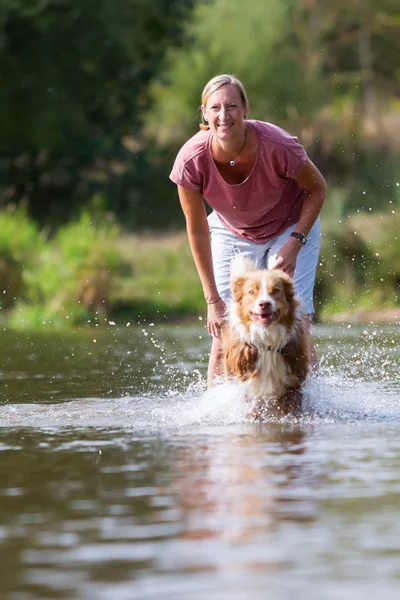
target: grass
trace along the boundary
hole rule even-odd
[[[205,310],[204,298],[185,232],[166,235],[153,234],[137,235],[123,235],[117,241],[117,249],[121,254],[125,263],[130,264],[130,272],[116,277],[110,301],[111,313],[117,317],[121,313],[136,313],[142,316],[157,317],[182,315],[181,316],[204,314]]]
[[[320,305],[319,317],[323,320],[331,320],[337,314],[358,315],[361,320],[373,312],[376,316],[381,312],[382,318],[400,304],[400,228],[400,216],[394,208],[378,214],[361,212],[353,214],[334,223],[332,219],[327,219],[322,240],[320,267],[317,272],[316,292]]]

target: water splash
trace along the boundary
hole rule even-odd
[[[184,392],[171,391],[164,395],[134,396],[110,399],[92,398],[79,399],[57,404],[13,404],[0,407],[0,426],[15,426],[39,427],[46,426],[66,427],[71,426],[100,426],[163,430],[201,426],[226,426],[246,422],[248,408],[244,399],[243,387],[232,383],[224,383],[206,392],[203,381],[189,386]],[[365,422],[400,421],[399,401],[400,397],[399,391],[395,389],[383,389],[381,383],[346,379],[337,375],[309,379],[304,391],[303,416],[299,418],[287,417],[281,421],[309,424],[342,422],[346,423]]]
[[[247,409],[242,390],[238,385],[225,383],[211,390],[206,391],[205,370],[208,342],[195,336],[202,330],[187,328],[177,336],[174,331],[165,336],[157,335],[149,325],[141,334],[147,342],[125,370],[115,368],[115,360],[121,361],[138,347],[130,342],[125,348],[120,339],[113,355],[107,355],[107,361],[95,365],[94,377],[84,389],[79,379],[71,390],[72,394],[78,390],[89,397],[66,396],[65,402],[47,403],[46,380],[53,386],[54,376],[41,374],[40,383],[24,388],[28,392],[15,397],[26,399],[27,403],[19,402],[0,405],[0,426],[54,427],[118,427],[142,430],[150,429],[160,431],[176,428],[223,426],[248,422],[246,417]],[[359,328],[347,326],[343,328],[320,328],[320,344],[318,350],[321,362],[320,376],[309,381],[305,387],[304,414],[301,419],[284,419],[302,423],[369,422],[398,421],[400,397],[400,354],[398,341],[393,328],[384,333],[373,327]],[[112,381],[115,391],[104,398],[94,385],[101,376],[102,383]],[[125,393],[119,391],[118,382],[131,373],[136,377]],[[33,388],[41,390],[41,401],[28,394]],[[33,378],[39,376],[26,368],[26,376]]]

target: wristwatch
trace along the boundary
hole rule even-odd
[[[305,245],[307,241],[307,237],[305,235],[294,231],[294,232],[291,233],[291,237],[293,237],[300,241],[302,245]]]

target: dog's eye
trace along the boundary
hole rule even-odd
[[[280,293],[281,289],[280,291],[280,288],[276,287],[274,287],[272,291],[272,294],[276,294],[275,295]]]
[[[248,294],[252,295],[256,292],[252,289],[250,289],[248,292]]]

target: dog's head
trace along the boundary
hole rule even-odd
[[[299,303],[295,297],[293,281],[288,275],[279,269],[267,270],[258,270],[246,259],[240,269],[236,263],[232,271],[231,289],[237,317],[248,326],[253,323],[266,328],[275,323],[290,327],[294,320]]]

